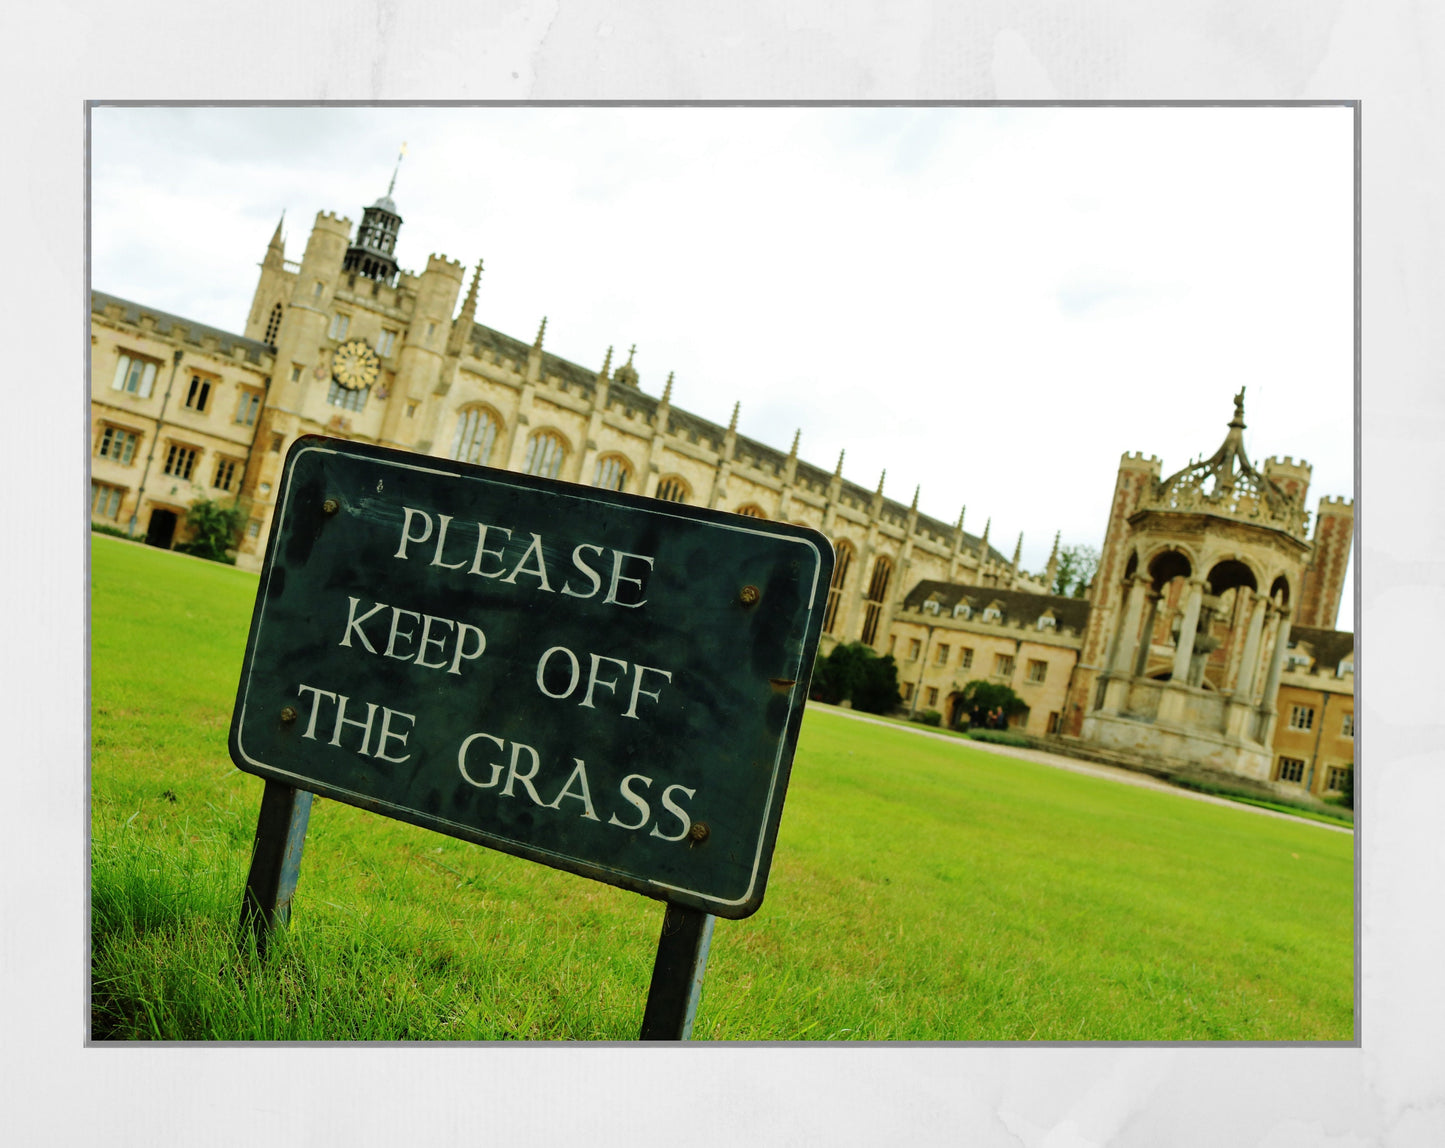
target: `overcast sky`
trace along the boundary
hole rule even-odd
[[[844,476],[872,488],[887,467],[886,493],[949,522],[967,505],[966,526],[1009,555],[1022,531],[1024,567],[1042,570],[1057,530],[1064,544],[1100,545],[1120,453],[1158,454],[1165,476],[1219,446],[1243,385],[1251,460],[1284,454],[1313,463],[1310,511],[1322,494],[1353,495],[1353,122],[1346,108],[232,108],[98,108],[92,112],[91,286],[233,332],[243,330],[262,255],[283,210],[288,259],[300,259],[315,213],[332,210],[353,220],[386,189],[402,141],[408,146],[395,187],[401,266],[419,272],[433,251],[484,268],[476,319],[529,342],[547,315],[547,349],[591,369],[634,344],[642,389],[656,395],[674,370],[674,403],[723,425],[741,400],[740,433],[785,450],[801,428],[801,457],[830,471],[845,448]],[[1352,628],[1350,586],[1337,625]]]

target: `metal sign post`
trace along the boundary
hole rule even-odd
[[[830,543],[808,528],[494,470],[314,435],[298,440],[286,458],[231,725],[230,754],[239,768],[268,780],[243,919],[260,933],[287,918],[311,792],[669,902],[657,969],[706,960],[706,935],[694,919],[749,916],[763,898],[833,566]],[[679,943],[694,955],[675,959]]]
[[[292,898],[296,888],[313,794],[268,779],[265,784],[241,915],[242,944],[253,936],[258,955],[264,956],[271,931],[288,923]]]
[[[715,919],[713,915],[683,906],[669,904],[666,909],[639,1040],[690,1040],[702,986]]]

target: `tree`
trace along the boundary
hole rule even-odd
[[[192,502],[187,512],[186,521],[192,537],[174,547],[179,551],[215,561],[230,563],[234,562],[234,552],[246,514],[240,507],[202,498]]]
[[[959,712],[968,714],[971,728],[1006,728],[1008,718],[1026,710],[1028,706],[1009,686],[977,679],[967,682],[960,693]]]
[[[834,704],[850,699],[854,708],[865,712],[882,713],[897,707],[899,699],[896,665],[891,655],[880,657],[868,646],[860,642],[846,644],[839,643],[826,657],[816,660],[810,693],[813,698]]]
[[[1053,594],[1083,598],[1098,566],[1099,552],[1093,548],[1081,543],[1062,548],[1059,552],[1054,583],[1051,589]]]

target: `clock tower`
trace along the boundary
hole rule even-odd
[[[402,156],[406,153],[404,144],[386,194],[364,210],[355,240],[348,249],[342,267],[343,272],[353,273],[391,286],[395,285],[398,267],[395,255],[397,238],[402,220],[391,197]]]

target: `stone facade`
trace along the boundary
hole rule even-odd
[[[1353,696],[1353,676],[1322,665],[1305,671],[1290,624],[1308,628],[1311,649],[1338,653],[1334,624],[1353,535],[1353,506],[1342,498],[1321,500],[1312,539],[1306,531],[1309,464],[1271,457],[1257,472],[1242,453],[1243,391],[1225,441],[1214,456],[1161,481],[1159,459],[1128,453],[1121,461],[1095,578],[1086,601],[1051,596],[1058,550],[1039,576],[1019,569],[1020,539],[1011,561],[957,519],[951,524],[884,496],[884,475],[872,489],[843,478],[843,457],[829,470],[801,459],[797,434],[787,452],[738,434],[738,408],[726,428],[673,406],[670,374],[658,396],[642,390],[633,351],[614,369],[611,347],[593,371],[545,351],[546,319],[529,343],[477,322],[481,264],[469,281],[460,263],[434,253],[418,275],[399,268],[394,253],[402,218],[389,193],[364,210],[360,227],[331,212],[318,213],[299,263],[288,260],[280,224],[266,249],[243,335],[229,334],[101,293],[92,293],[92,519],[164,546],[186,537],[185,509],[197,498],[231,499],[247,513],[236,565],[260,568],[286,450],[301,434],[329,435],[819,528],[832,542],[838,559],[825,608],[824,645],[860,640],[897,659],[905,708],[938,711],[952,724],[963,684],[978,677],[1008,684],[1029,706],[1014,724],[1025,732],[1155,765],[1207,768],[1326,793],[1352,758]],[[1304,745],[1296,707],[1315,707],[1317,744]],[[360,376],[343,369],[346,357],[365,360]]]
[[[827,606],[825,644],[862,639],[882,651],[888,647],[894,615],[909,588],[924,578],[1041,592],[1044,585],[988,543],[963,529],[963,514],[951,523],[920,513],[917,491],[909,505],[885,497],[883,476],[872,488],[844,479],[842,457],[829,469],[800,458],[798,435],[787,452],[738,434],[738,410],[725,428],[672,405],[671,375],[656,396],[643,390],[631,351],[616,367],[609,348],[596,371],[559,358],[545,349],[546,319],[529,343],[477,322],[481,264],[467,283],[462,264],[434,253],[418,275],[398,267],[393,249],[403,220],[389,194],[364,210],[360,226],[330,211],[317,214],[299,262],[289,260],[279,223],[264,255],[243,337],[214,332],[135,303],[93,294],[93,402],[98,436],[92,452],[100,519],[162,543],[185,536],[184,508],[197,497],[234,497],[248,515],[236,558],[240,568],[260,568],[286,450],[302,434],[330,435],[815,527],[832,539],[840,559]],[[178,408],[179,383],[167,405],[156,382],[145,398],[110,389],[121,355],[143,356],[164,383],[176,354],[178,380],[202,368],[219,379],[225,396],[213,400],[201,422]],[[188,435],[197,452],[187,481],[141,484],[135,454]],[[337,351],[362,344],[376,375],[366,386],[346,385],[336,370]],[[125,416],[136,440],[127,463],[100,452],[104,421]],[[243,459],[244,469],[225,486],[211,481],[222,454]],[[241,389],[264,400],[240,422],[232,405]],[[151,530],[159,508],[174,534]]]
[[[262,342],[226,333],[95,291],[91,298],[91,519],[167,547],[183,536],[187,507],[198,498],[235,498],[244,487],[274,359],[272,348]]]
[[[1144,763],[1182,770],[1201,769],[1241,776],[1266,784],[1304,784],[1280,773],[1276,740],[1286,663],[1291,653],[1291,622],[1301,612],[1320,633],[1332,635],[1353,531],[1353,505],[1339,498],[1322,500],[1312,539],[1307,530],[1308,463],[1270,457],[1257,471],[1243,452],[1243,391],[1239,392],[1225,441],[1212,456],[1160,481],[1158,461],[1127,454],[1121,463],[1080,661],[1068,692],[1065,732],[1090,746]]]

